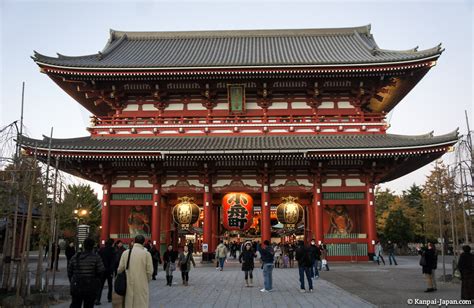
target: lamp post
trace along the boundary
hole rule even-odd
[[[75,220],[76,218],[77,232],[77,249],[82,248],[82,243],[84,240],[89,234],[89,226],[84,224],[80,225],[80,220],[85,217],[88,216],[89,212],[88,210],[80,207],[79,207],[74,210]]]

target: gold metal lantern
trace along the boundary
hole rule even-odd
[[[179,225],[181,229],[188,230],[192,224],[193,224],[198,220],[200,212],[198,205],[193,202],[195,200],[191,197],[186,196],[178,198],[179,203],[174,206],[172,212],[173,220]]]
[[[283,224],[286,228],[291,229],[295,229],[298,223],[302,222],[304,210],[300,204],[296,202],[298,199],[297,197],[290,196],[282,198],[283,202],[277,206],[277,217],[279,222]]]

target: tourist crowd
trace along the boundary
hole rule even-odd
[[[169,244],[162,257],[157,248],[149,240],[146,244],[143,235],[137,235],[127,250],[121,241],[106,240],[104,247],[98,248],[92,239],[86,239],[83,244],[83,251],[76,253],[74,245],[68,245],[65,252],[68,265],[68,275],[71,285],[72,307],[91,307],[101,304],[101,295],[106,281],[108,285],[107,299],[115,307],[149,307],[149,282],[156,279],[159,264],[163,264],[163,270],[166,274],[166,286],[173,286],[173,272],[181,271],[182,286],[188,286],[191,268],[196,266],[193,255],[194,247],[192,242],[179,249]],[[317,245],[314,239],[306,246],[303,241],[293,244],[271,244],[268,240],[261,243],[253,241],[225,243],[221,241],[215,250],[216,268],[222,272],[229,257],[240,262],[246,287],[253,287],[254,267],[259,266],[263,274],[263,287],[260,291],[265,293],[274,291],[272,275],[274,268],[291,268],[297,265],[301,292],[313,292],[314,280],[318,278],[321,270],[330,271],[327,259],[328,251],[325,244]],[[436,248],[429,242],[426,247],[418,247],[422,271],[426,278],[428,289],[424,292],[432,292],[437,290],[435,274],[437,259]],[[459,268],[462,279],[462,299],[473,299],[474,259],[469,246],[465,246],[459,261]],[[378,241],[375,245],[374,261],[385,264],[382,245]],[[119,295],[118,279],[113,279],[126,272],[126,290],[124,296]],[[394,245],[389,240],[386,246],[390,264],[397,264]]]

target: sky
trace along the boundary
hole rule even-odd
[[[461,134],[466,134],[465,109],[473,128],[473,61],[474,1],[314,1],[224,1],[140,1],[102,0],[90,1],[54,0],[46,1],[0,0],[0,113],[1,117],[0,128],[20,118],[21,90],[22,81],[26,82],[24,122],[29,137],[39,138],[50,133],[53,126],[55,138],[73,138],[87,135],[86,127],[89,123],[89,113],[45,75],[41,73],[31,58],[34,50],[53,57],[57,53],[74,56],[96,53],[104,47],[109,37],[109,29],[128,31],[175,31],[198,30],[327,28],[360,26],[371,24],[371,30],[380,48],[404,50],[419,46],[419,50],[430,48],[442,43],[445,50],[436,65],[387,117],[391,126],[387,133],[411,135],[423,134],[433,131],[437,135],[448,133],[458,128]],[[423,184],[434,164],[382,185],[399,193],[413,184]],[[447,164],[454,160],[453,153],[443,156]],[[100,193],[100,185],[92,185],[96,190]]]

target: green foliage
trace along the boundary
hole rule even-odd
[[[58,213],[60,221],[60,229],[64,237],[72,239],[76,234],[77,223],[82,224],[86,224],[90,226],[91,235],[95,235],[98,231],[101,223],[101,208],[97,197],[90,185],[69,185],[66,189],[63,201],[58,209]],[[73,213],[77,209],[83,209],[88,211],[88,214],[82,217]]]
[[[404,214],[403,210],[400,208],[393,210],[389,212],[384,229],[384,233],[387,237],[389,239],[400,247],[406,246],[407,243],[411,242],[414,238],[414,234],[412,230],[412,225],[410,221]]]
[[[425,236],[425,231],[423,215],[424,211],[423,200],[423,191],[421,187],[413,183],[410,188],[402,193],[402,199],[407,205],[410,209],[414,210],[414,214],[416,218],[413,222],[412,228],[413,226],[414,240],[417,242],[424,242]]]

